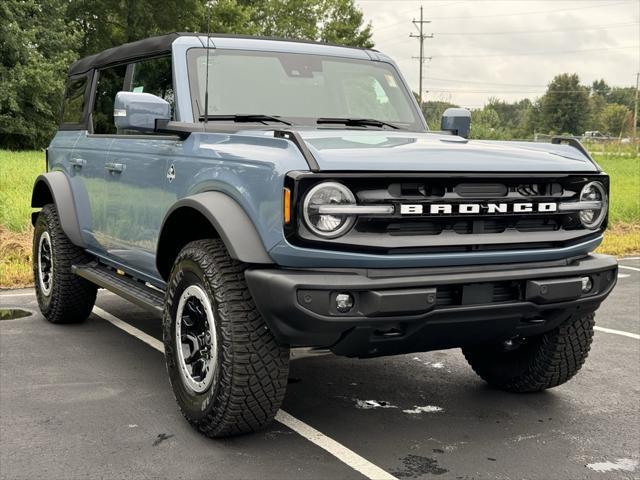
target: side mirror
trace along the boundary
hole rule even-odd
[[[118,131],[125,130],[154,131],[157,119],[164,120],[171,120],[171,107],[169,103],[163,99],[149,93],[131,92],[120,91],[116,95],[114,103],[114,122]]]
[[[462,108],[448,108],[443,114],[441,121],[441,129],[444,131],[450,131],[453,135],[457,135],[465,138],[469,137],[471,121],[471,114],[469,110]]]

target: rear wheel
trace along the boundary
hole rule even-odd
[[[37,218],[34,231],[33,248],[33,269],[36,295],[39,307],[44,317],[52,323],[79,323],[84,321],[88,318],[95,303],[97,287],[86,280],[72,273],[71,268],[73,264],[83,264],[91,261],[91,256],[87,254],[85,250],[71,243],[61,227],[59,217],[55,205],[49,204],[43,207]]]
[[[521,339],[514,339],[499,345],[484,346],[462,349],[465,357],[476,373],[492,386],[511,392],[536,392],[560,385],[568,381],[579,371],[588,355],[594,332],[594,313],[584,315],[572,316],[556,329],[536,337]]]
[[[289,361],[289,347],[278,345],[255,306],[244,279],[245,265],[231,258],[221,240],[200,240],[188,244],[180,253],[174,264],[168,287],[163,320],[163,335],[167,368],[177,402],[186,419],[203,433],[211,437],[221,437],[256,431],[269,423],[278,411],[286,391]]]

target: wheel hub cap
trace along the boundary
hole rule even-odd
[[[175,330],[178,362],[181,376],[185,385],[197,393],[202,393],[210,387],[214,376],[217,359],[217,346],[215,328],[215,319],[212,306],[207,294],[200,286],[191,285],[181,294],[176,314]]]
[[[49,296],[51,292],[53,279],[53,260],[51,240],[49,233],[45,231],[40,237],[38,248],[38,256],[37,260],[38,270],[38,278],[40,289],[45,296]]]

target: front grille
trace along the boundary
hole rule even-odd
[[[508,192],[506,185],[499,183],[461,183],[455,186],[455,193],[459,196],[465,198],[489,198],[504,197]]]
[[[600,234],[583,228],[575,211],[545,211],[542,206],[578,201],[583,184],[598,179],[608,188],[608,177],[602,174],[588,175],[549,174],[527,175],[488,175],[478,174],[457,177],[453,175],[386,174],[374,175],[348,174],[342,175],[314,174],[300,176],[294,186],[299,209],[304,194],[318,182],[331,179],[345,184],[355,195],[359,205],[394,205],[394,213],[382,215],[360,215],[350,233],[334,239],[320,239],[309,231],[301,220],[287,230],[287,236],[293,243],[325,248],[355,251],[371,251],[389,254],[406,254],[506,250],[562,247]],[[532,205],[531,211],[519,211],[515,206]],[[433,211],[437,206],[450,208]],[[462,206],[478,209],[471,212]],[[421,209],[415,214],[415,206]]]
[[[464,235],[471,234],[502,233],[509,229],[521,232],[546,232],[558,230],[562,226],[560,220],[551,218],[541,217],[537,218],[509,219],[485,219],[460,221],[440,220],[407,221],[403,222],[399,221],[390,222],[386,219],[362,219],[356,227],[360,232],[383,233],[402,236],[407,235],[438,235],[447,230]]]

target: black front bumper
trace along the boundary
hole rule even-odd
[[[365,357],[466,346],[537,334],[553,329],[573,314],[584,314],[594,311],[612,290],[617,280],[617,261],[611,256],[591,255],[580,259],[540,263],[421,269],[332,269],[322,270],[250,269],[246,271],[246,279],[257,306],[279,342],[293,346],[329,347],[335,354]],[[339,313],[335,306],[335,296],[341,293],[348,293],[354,298],[354,307],[347,313]],[[593,285],[588,293],[582,292],[582,280],[589,276]]]

